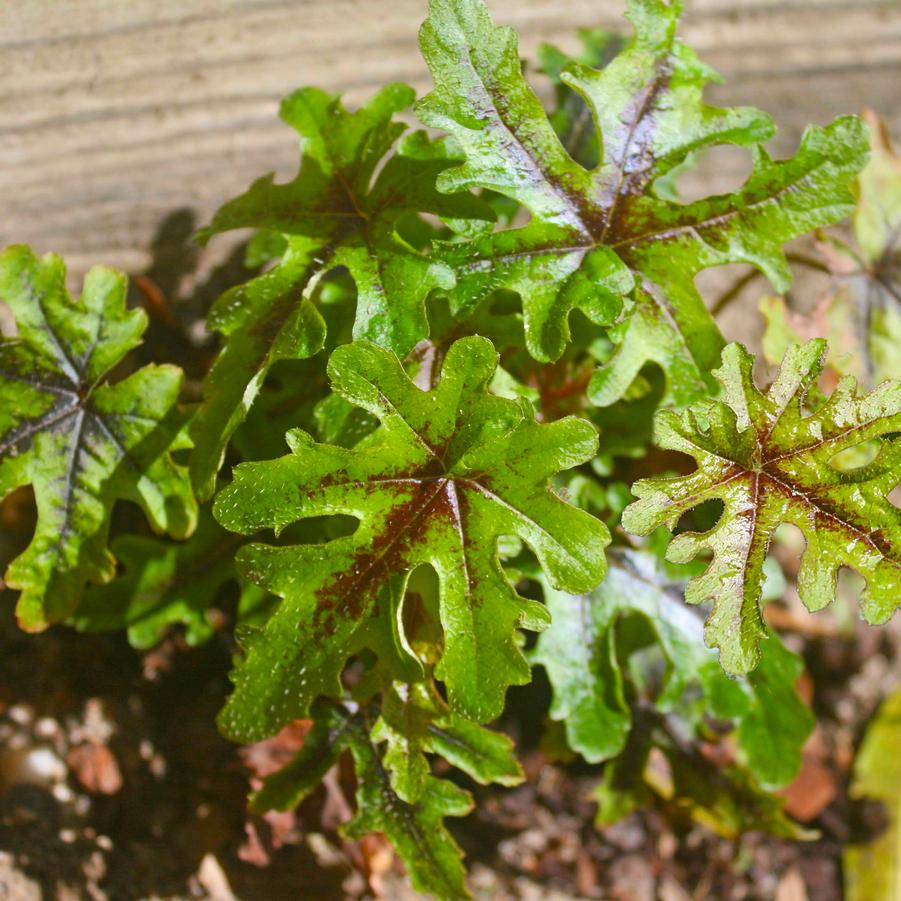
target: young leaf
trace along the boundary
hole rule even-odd
[[[114,540],[112,547],[125,570],[119,577],[104,585],[90,587],[70,624],[84,632],[127,630],[128,640],[135,649],[146,650],[158,644],[172,624],[182,624],[185,629],[185,640],[192,646],[205,642],[215,631],[209,612],[220,590],[236,577],[232,556],[242,540],[224,531],[207,512],[200,520],[197,530],[188,541],[177,543],[126,534]]]
[[[448,901],[469,897],[459,848],[442,822],[445,816],[463,816],[472,809],[472,800],[468,793],[449,782],[425,774],[423,791],[415,803],[406,802],[394,789],[387,768],[375,741],[371,738],[365,717],[331,702],[319,701],[313,707],[314,722],[302,748],[291,762],[265,780],[262,788],[251,797],[251,806],[254,811],[289,810],[296,806],[314,789],[326,772],[347,749],[354,758],[357,784],[355,816],[341,829],[348,838],[359,839],[372,832],[384,832],[403,861],[416,889]]]
[[[391,771],[391,781],[394,791],[404,800],[411,803],[420,799],[427,788],[429,769],[425,753],[436,753],[481,784],[495,783],[514,786],[524,779],[510,739],[455,714],[442,699],[430,682],[424,681],[410,684],[399,683],[383,696],[382,713],[372,732],[373,742],[388,741],[383,763]]]
[[[743,346],[731,343],[723,352],[723,367],[714,373],[723,386],[724,400],[696,406],[685,412],[660,411],[656,421],[657,445],[696,457],[697,469],[689,475],[670,479],[644,479],[632,487],[637,500],[624,511],[623,524],[627,530],[643,536],[665,523],[672,530],[683,513],[706,501],[721,500],[725,508],[715,526],[705,533],[681,533],[670,542],[666,558],[684,563],[707,549],[714,555],[704,574],[689,581],[685,598],[692,603],[714,602],[705,632],[708,645],[720,648],[722,665],[733,674],[750,671],[760,659],[758,641],[766,635],[759,607],[764,562],[774,529],[782,522],[796,524],[807,541],[798,578],[800,597],[810,610],[819,610],[834,599],[838,568],[850,565],[869,583],[860,600],[863,617],[872,624],[886,620],[901,600],[901,513],[886,497],[901,479],[901,448],[893,434],[901,430],[901,382],[887,382],[866,396],[859,395],[852,377],[843,378],[830,398],[810,415],[804,415],[804,397],[822,369],[827,345],[820,339],[788,351],[776,382],[764,393],[755,386],[752,376],[753,358]],[[832,462],[838,453],[867,441],[878,441],[880,451],[872,462],[852,470],[841,470]]]
[[[488,207],[471,195],[446,196],[435,191],[435,177],[451,163],[444,142],[431,143],[421,131],[408,135],[376,175],[377,168],[406,127],[392,118],[411,103],[415,93],[405,85],[391,84],[354,113],[346,111],[338,96],[311,88],[299,90],[284,100],[280,117],[300,134],[302,159],[299,175],[287,184],[275,184],[271,174],[256,181],[247,192],[224,205],[200,234],[204,240],[219,232],[250,226],[284,234],[288,244],[277,267],[225,293],[210,311],[209,324],[229,339],[205,382],[205,403],[192,428],[196,446],[190,469],[201,498],[209,497],[230,436],[245,416],[271,365],[278,359],[312,356],[324,346],[326,324],[304,290],[317,278],[338,266],[348,267],[358,292],[354,335],[404,354],[429,333],[423,302],[434,287],[450,288],[454,277],[447,265],[423,256],[397,234],[398,220],[406,214],[424,212],[461,218],[492,216]]]
[[[242,574],[285,599],[260,636],[252,641],[234,677],[236,688],[220,718],[225,733],[246,741],[272,734],[291,718],[304,716],[317,694],[338,694],[338,678],[348,656],[373,641],[369,628],[379,618],[393,624],[395,654],[415,671],[401,623],[404,587],[412,569],[427,563],[438,573],[444,645],[435,675],[446,683],[451,708],[480,723],[499,715],[507,686],[528,682],[530,670],[514,638],[517,627],[537,630],[547,625],[547,609],[516,594],[499,563],[496,546],[501,536],[516,535],[534,550],[553,583],[568,590],[589,590],[603,577],[607,527],[563,502],[547,488],[554,474],[592,458],[598,442],[590,424],[573,418],[537,425],[527,404],[490,395],[486,389],[498,362],[490,341],[475,336],[455,342],[448,351],[437,387],[425,392],[412,383],[393,354],[365,341],[337,348],[328,365],[334,391],[380,419],[382,429],[357,449],[317,444],[305,432],[289,432],[290,454],[280,459],[237,466],[233,483],[216,497],[215,515],[226,528],[246,534],[267,527],[279,532],[291,523],[318,515],[350,514],[361,521],[354,534],[320,545],[271,547],[254,543],[237,554]]]
[[[353,738],[354,718],[340,706],[331,702],[321,701],[313,705],[310,713],[314,723],[305,737],[301,749],[288,764],[265,778],[262,785],[250,798],[250,807],[254,812],[263,813],[270,810],[289,811],[298,806],[310,792],[316,788],[327,771],[334,765]]]
[[[437,187],[450,192],[479,186],[514,198],[531,212],[530,224],[443,246],[440,255],[458,275],[450,296],[456,310],[466,310],[496,288],[510,288],[521,295],[529,351],[541,361],[558,359],[569,337],[568,314],[576,306],[595,322],[609,325],[631,291],[617,353],[595,376],[588,392],[595,403],[606,405],[620,397],[644,363],[654,361],[666,370],[671,396],[680,405],[704,393],[704,375],[716,362],[723,340],[691,282],[701,269],[738,261],[757,265],[780,290],[791,276],[781,248],[787,241],[818,226],[836,222],[854,208],[847,184],[866,158],[866,131],[856,118],[841,118],[826,128],[808,129],[794,158],[774,163],[760,145],[774,132],[770,118],[753,109],[720,110],[702,104],[703,87],[717,76],[675,37],[681,4],[650,0],[631,0],[627,10],[637,33],[627,48],[601,71],[575,64],[560,76],[593,110],[603,161],[590,171],[577,164],[566,152],[521,71],[514,32],[493,25],[482,0],[433,0],[419,39],[436,87],[416,105],[417,116],[427,125],[448,130],[462,146],[467,163],[440,173]],[[655,182],[702,148],[727,143],[754,147],[754,171],[745,185],[734,193],[681,205],[655,192]]]
[[[74,614],[86,581],[108,581],[114,574],[115,560],[106,546],[112,508],[117,498],[134,501],[143,509],[155,530],[181,538],[194,530],[196,507],[186,474],[169,457],[184,422],[176,406],[182,373],[174,366],[148,366],[113,384],[104,378],[138,344],[147,322],[143,311],[125,309],[126,279],[116,271],[96,266],[87,275],[81,300],[76,303],[65,289],[65,265],[60,257],[49,254],[39,260],[27,246],[12,246],[0,255],[0,297],[8,303],[15,317],[19,336],[0,340],[0,499],[19,486],[33,485],[38,509],[37,527],[29,547],[10,565],[5,578],[10,587],[22,590],[16,611],[24,629],[37,631]]]
[[[749,676],[731,680],[722,671],[713,652],[704,645],[701,619],[683,606],[680,585],[667,577],[651,553],[626,551],[609,555],[609,571],[602,584],[588,595],[574,596],[545,588],[545,597],[553,619],[550,628],[540,636],[532,660],[546,668],[553,690],[552,718],[565,722],[568,744],[590,762],[598,762],[622,753],[634,724],[623,683],[629,678],[628,654],[644,648],[629,648],[620,643],[616,626],[627,617],[638,616],[645,620],[662,652],[666,670],[653,702],[659,711],[677,712],[690,728],[700,727],[704,713],[735,724],[738,752],[755,777],[767,787],[782,787],[794,777],[800,764],[800,751],[813,725],[812,716],[792,688],[801,671],[802,662],[773,636],[765,645],[761,666]],[[701,696],[694,706],[685,698],[690,689]]]
[[[359,728],[350,747],[354,760],[358,783],[356,798],[357,808],[354,818],[342,829],[348,837],[358,839],[371,832],[383,832],[405,864],[415,889],[449,901],[470,897],[465,882],[465,873],[461,860],[462,852],[444,825],[444,817],[463,816],[471,811],[473,804],[470,794],[448,781],[427,775],[424,791],[416,804],[409,804],[396,794],[381,758],[363,729]]]

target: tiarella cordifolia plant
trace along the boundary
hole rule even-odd
[[[767,348],[785,356],[769,389],[757,387],[750,351],[725,341],[693,282],[700,270],[729,263],[751,263],[781,292],[791,281],[783,245],[854,211],[852,183],[868,159],[867,129],[855,116],[807,130],[794,157],[774,161],[762,147],[774,125],[760,110],[707,107],[701,94],[716,76],[677,38],[678,2],[628,0],[629,40],[590,33],[578,61],[545,47],[542,62],[555,87],[556,108],[548,114],[524,77],[513,31],[494,25],[482,0],[432,0],[420,41],[435,87],[412,108],[430,132],[409,130],[396,116],[414,105],[412,89],[391,84],[353,113],[335,95],[304,88],[283,101],[282,118],[300,135],[299,175],[283,185],[266,175],[220,209],[200,238],[247,226],[259,230],[247,251],[257,273],[219,297],[207,321],[224,338],[195,409],[178,407],[180,372],[170,365],[127,368],[146,323],[142,311],[125,309],[125,278],[102,267],[88,273],[80,302],[68,296],[62,260],[13,246],[0,257],[0,293],[15,317],[16,333],[0,342],[0,494],[31,484],[38,504],[32,543],[6,571],[24,629],[64,622],[86,631],[125,628],[135,647],[149,648],[176,622],[193,644],[213,634],[212,608],[237,584],[235,687],[219,719],[223,734],[238,742],[257,742],[299,717],[312,722],[301,752],[251,797],[255,811],[296,807],[345,751],[357,770],[357,811],[345,834],[386,833],[419,889],[445,899],[467,896],[460,851],[443,820],[468,813],[473,801],[458,781],[434,776],[429,759],[438,756],[476,782],[512,785],[523,779],[510,739],[484,725],[502,715],[506,692],[543,666],[553,690],[549,743],[606,766],[596,794],[603,823],[650,799],[689,806],[727,834],[757,827],[798,835],[771,791],[792,779],[813,719],[793,689],[802,664],[766,624],[761,605],[779,593],[781,574],[767,558],[778,525],[795,524],[806,540],[798,581],[801,600],[813,611],[833,600],[840,566],[862,575],[861,611],[868,622],[884,622],[901,599],[901,514],[887,497],[901,477],[901,383],[886,382],[863,394],[849,375],[824,388],[825,341],[808,338],[778,299],[767,300]],[[882,286],[879,323],[896,300],[900,173],[883,139],[876,171],[862,177],[856,222],[861,250],[847,270]],[[733,193],[680,203],[675,182],[704,149],[727,143],[750,149],[754,170]],[[134,500],[161,537],[108,533],[116,499]],[[728,767],[716,767],[696,747],[727,733],[735,745]],[[670,764],[667,786],[644,772],[653,748]]]

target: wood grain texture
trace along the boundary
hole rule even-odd
[[[288,178],[297,168],[294,134],[277,120],[278,99],[297,86],[312,84],[345,92],[351,105],[388,80],[409,81],[422,93],[429,82],[415,42],[427,0],[9,0],[0,6],[0,245],[22,240],[66,254],[75,275],[95,260],[140,272],[161,222],[176,208],[191,207],[200,223],[220,204],[267,170]],[[709,93],[717,103],[752,103],[771,112],[781,127],[773,148],[778,154],[791,152],[804,125],[872,105],[897,129],[901,124],[901,3],[897,0],[687,0],[683,35],[727,80]],[[519,29],[523,54],[531,59],[541,39],[573,49],[575,28],[598,25],[621,26],[622,0],[492,0],[494,17]],[[727,153],[694,182],[706,190],[732,187],[744,172],[744,156]]]

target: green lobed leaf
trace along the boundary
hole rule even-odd
[[[222,529],[208,512],[200,518],[197,530],[186,542],[171,542],[127,534],[114,539],[112,547],[124,570],[118,577],[107,584],[89,587],[77,612],[68,622],[79,630],[87,632],[126,630],[129,642],[137,649],[146,650],[158,644],[172,625],[179,624],[184,627],[185,641],[192,646],[199,645],[211,637],[215,629],[209,613],[222,588],[236,578],[232,556],[242,540]]]
[[[600,157],[597,132],[588,106],[580,95],[567,85],[562,75],[574,62],[601,69],[622,49],[622,41],[617,35],[601,29],[580,29],[579,36],[582,48],[574,58],[552,45],[545,44],[539,45],[538,54],[541,71],[551,79],[555,96],[555,109],[547,116],[564,147],[572,158],[587,169],[597,167]]]
[[[410,133],[389,153],[406,128],[393,117],[411,104],[415,93],[405,85],[391,83],[355,112],[347,111],[338,96],[308,87],[284,99],[280,117],[299,133],[302,158],[299,174],[287,184],[275,184],[272,173],[256,181],[246,193],[226,203],[200,233],[202,240],[231,229],[251,227],[282,235],[286,240],[284,251],[276,267],[222,295],[210,312],[209,325],[227,337],[226,346],[205,380],[204,404],[191,429],[197,446],[191,462],[192,479],[201,497],[209,497],[230,436],[246,415],[271,365],[279,359],[308,357],[322,350],[327,326],[307,294],[318,278],[337,267],[347,267],[357,287],[357,302],[353,335],[404,354],[429,333],[424,303],[432,288],[450,288],[454,277],[447,265],[424,256],[398,234],[398,221],[407,214],[428,213],[461,219],[492,216],[489,206],[470,195],[448,196],[435,191],[435,177],[452,162],[446,142],[431,142],[423,132]]]
[[[515,785],[522,781],[523,776],[510,739],[455,714],[442,699],[431,683],[425,682],[397,683],[383,696],[381,717],[375,724],[372,734],[373,742],[388,742],[383,759],[391,774],[392,787],[402,800],[412,803],[420,799],[426,790],[430,771],[425,753],[436,753],[481,784]]]
[[[305,735],[301,749],[285,766],[265,778],[261,787],[250,796],[250,807],[253,812],[262,813],[270,810],[287,811],[294,809],[317,787],[326,773],[338,760],[342,753],[353,739],[354,720],[340,705],[320,700],[312,707],[311,714],[313,722],[310,731]]]
[[[813,725],[812,716],[792,687],[803,669],[801,661],[772,635],[765,645],[761,666],[749,676],[730,680],[723,672],[714,653],[704,645],[701,619],[684,607],[680,583],[668,577],[650,552],[624,551],[609,555],[609,571],[603,582],[590,594],[575,596],[546,588],[545,595],[553,624],[540,636],[531,660],[545,667],[553,689],[552,718],[565,723],[568,744],[590,762],[599,762],[623,753],[634,724],[629,698],[642,687],[631,675],[647,648],[647,638],[629,641],[620,628],[630,617],[642,618],[663,655],[665,670],[651,700],[660,712],[678,714],[687,726],[701,735],[705,714],[734,724],[739,755],[758,781],[769,787],[782,787],[794,777],[800,764],[800,751]]]
[[[10,587],[21,590],[17,611],[21,626],[35,632],[74,614],[87,581],[105,582],[114,576],[115,560],[106,545],[112,509],[118,498],[138,503],[155,530],[181,538],[191,533],[196,522],[196,506],[185,471],[173,462],[169,451],[177,447],[184,420],[177,406],[182,371],[172,366],[147,366],[114,383],[106,379],[111,371],[140,341],[147,322],[143,311],[125,309],[126,279],[120,272],[95,266],[86,277],[81,301],[72,300],[65,287],[65,267],[61,258],[51,253],[39,259],[28,247],[16,245],[0,254],[0,297],[11,307],[19,334],[0,339],[0,499],[19,486],[33,485],[38,509],[37,527],[29,547],[10,564],[5,579]]]
[[[866,133],[858,119],[845,116],[826,128],[809,128],[795,157],[773,162],[760,145],[774,133],[770,118],[754,109],[716,109],[702,103],[703,87],[717,76],[675,37],[681,4],[650,0],[630,0],[627,10],[636,34],[624,51],[600,71],[575,63],[559,77],[590,106],[598,134],[602,161],[589,171],[568,155],[522,73],[514,32],[493,25],[482,0],[433,0],[419,39],[436,87],[415,107],[424,124],[449,131],[462,147],[467,161],[438,175],[440,190],[490,189],[520,202],[532,215],[527,225],[444,245],[438,255],[454,269],[458,280],[449,295],[456,311],[466,310],[500,287],[521,294],[528,350],[540,361],[558,359],[570,337],[567,316],[576,307],[598,324],[612,324],[626,298],[625,311],[617,331],[618,350],[588,386],[590,399],[603,406],[620,397],[646,362],[656,362],[666,371],[670,397],[680,405],[706,393],[706,373],[714,366],[724,342],[692,283],[696,274],[707,267],[743,261],[759,267],[781,291],[791,278],[781,245],[813,228],[836,222],[851,211],[853,199],[847,186],[866,158]],[[726,143],[753,147],[755,169],[745,185],[735,192],[682,205],[671,200],[671,188],[657,192],[654,185],[703,148]]]
[[[461,851],[443,823],[445,816],[464,816],[473,808],[470,794],[450,783],[426,774],[423,778],[423,790],[414,804],[404,800],[392,785],[387,762],[372,737],[365,717],[332,702],[319,701],[313,707],[314,723],[301,749],[291,762],[265,780],[263,786],[251,798],[251,808],[258,812],[274,809],[289,810],[296,806],[314,789],[329,768],[336,763],[343,752],[349,750],[354,760],[357,782],[355,816],[341,829],[348,838],[359,839],[372,832],[384,833],[405,864],[415,889],[449,901],[470,897],[466,884]]]
[[[348,837],[358,839],[371,832],[383,832],[405,864],[415,889],[449,901],[470,897],[466,884],[461,850],[442,822],[446,816],[465,816],[471,811],[473,804],[470,794],[448,781],[428,776],[420,799],[414,804],[408,804],[394,792],[388,773],[377,751],[361,729],[359,735],[350,746],[354,759],[358,782],[356,798],[357,808],[354,818],[342,829]]]
[[[288,719],[304,716],[318,694],[338,695],[338,678],[348,657],[362,647],[380,645],[397,666],[415,673],[421,666],[411,653],[403,625],[404,591],[410,572],[420,565],[430,565],[438,575],[443,648],[435,675],[445,683],[452,710],[481,723],[499,715],[507,686],[528,682],[530,669],[516,642],[516,628],[540,629],[548,624],[545,606],[518,596],[498,560],[498,540],[513,535],[532,547],[553,584],[572,591],[589,590],[602,579],[608,531],[602,523],[563,502],[548,489],[549,479],[561,470],[588,461],[597,449],[596,433],[587,422],[571,418],[540,426],[527,403],[489,395],[486,388],[496,369],[497,355],[488,339],[474,337],[455,341],[446,355],[437,386],[427,392],[413,385],[393,353],[361,341],[335,350],[328,367],[334,391],[381,420],[380,431],[354,450],[314,443],[310,436],[297,430],[287,434],[291,453],[281,459],[237,466],[234,482],[217,496],[214,513],[226,528],[246,534],[268,527],[277,533],[292,523],[315,516],[347,514],[361,520],[354,534],[320,545],[281,546],[247,545],[238,554],[238,568],[246,577],[285,599],[262,633],[252,639],[234,676],[235,690],[219,720],[227,735],[251,741],[277,731]]]
[[[865,619],[873,624],[887,620],[901,599],[901,512],[886,498],[901,479],[901,447],[893,434],[901,430],[901,383],[888,381],[867,395],[859,395],[853,378],[843,378],[831,396],[809,415],[805,415],[804,400],[823,367],[826,342],[816,340],[788,350],[778,377],[765,393],[758,389],[752,379],[753,358],[743,346],[731,343],[723,352],[723,365],[715,374],[723,388],[723,401],[698,404],[684,412],[660,411],[655,423],[657,445],[693,456],[698,466],[692,474],[669,479],[642,479],[632,487],[637,500],[624,511],[623,524],[628,531],[644,536],[665,523],[671,530],[685,512],[706,501],[719,500],[725,505],[717,523],[708,532],[684,532],[671,541],[666,558],[683,563],[708,550],[713,556],[705,572],[688,583],[685,598],[691,603],[714,602],[705,632],[708,645],[719,648],[721,663],[731,673],[753,670],[760,658],[759,640],[767,636],[760,610],[763,567],[771,537],[780,522],[798,526],[807,542],[798,577],[799,596],[810,610],[819,610],[834,599],[839,567],[851,566],[868,581],[859,603]],[[868,441],[878,442],[879,452],[872,462],[849,471],[832,463],[837,454]]]

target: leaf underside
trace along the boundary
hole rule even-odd
[[[552,617],[552,624],[539,638],[532,660],[546,668],[553,690],[552,718],[564,722],[569,745],[591,763],[606,760],[623,753],[634,724],[624,685],[629,673],[627,655],[647,648],[621,646],[618,626],[629,618],[639,617],[647,621],[667,666],[653,704],[662,714],[675,713],[690,728],[700,729],[705,713],[734,724],[739,755],[762,785],[781,788],[795,776],[800,764],[800,751],[812,727],[812,717],[792,687],[803,668],[800,659],[785,648],[774,635],[765,645],[761,666],[747,677],[729,678],[723,672],[714,653],[704,645],[701,619],[683,606],[681,585],[668,579],[650,552],[623,551],[609,554],[609,572],[600,586],[589,594],[575,596],[545,588],[545,595]]]

